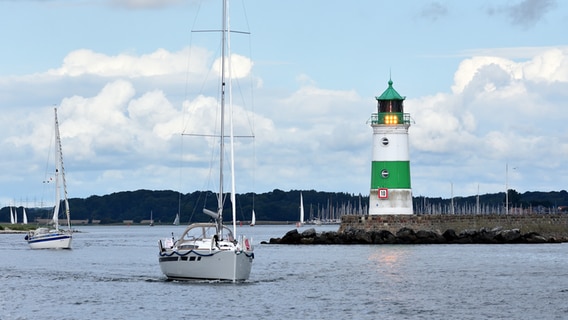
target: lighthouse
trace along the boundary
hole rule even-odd
[[[373,143],[369,208],[369,215],[413,214],[412,196],[410,170],[408,130],[410,126],[410,115],[404,112],[403,104],[404,98],[393,87],[393,81],[389,80],[388,87],[377,99],[377,113],[372,113],[370,122],[373,132]]]

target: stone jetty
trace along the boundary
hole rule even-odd
[[[268,243],[271,244],[325,244],[329,245],[336,244],[446,244],[501,244],[524,243],[553,243],[568,242],[568,238],[564,237],[546,237],[534,232],[523,233],[518,229],[507,229],[499,228],[487,229],[483,228],[479,229],[464,230],[459,233],[452,229],[447,229],[443,233],[427,230],[414,230],[410,228],[404,227],[393,233],[388,230],[372,230],[368,231],[355,228],[348,228],[344,229],[340,232],[332,231],[317,233],[314,227],[300,233],[296,228],[288,232],[281,238],[271,238]]]

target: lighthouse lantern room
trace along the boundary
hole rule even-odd
[[[373,113],[370,121],[373,132],[373,143],[369,215],[406,214],[413,214],[410,170],[408,130],[410,126],[410,114],[404,113],[403,102],[405,97],[400,96],[393,86],[393,81],[389,80],[387,89],[378,97],[377,113]]]

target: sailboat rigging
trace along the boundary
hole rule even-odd
[[[204,208],[203,212],[212,218],[213,222],[205,223],[193,223],[187,226],[179,239],[171,238],[158,241],[159,253],[159,263],[161,270],[168,279],[184,280],[193,279],[205,279],[243,281],[249,278],[254,257],[253,248],[250,240],[244,236],[237,237],[236,218],[236,199],[233,121],[230,46],[230,30],[228,0],[223,0],[222,14],[223,18],[221,33],[222,37],[221,72],[221,102],[219,146],[220,151],[219,160],[219,189],[217,197],[217,207],[215,211]],[[224,191],[224,179],[223,175],[225,144],[225,112],[229,113],[229,148],[231,177],[231,187],[230,196],[232,212],[232,230],[223,223]],[[226,89],[228,89],[228,110],[226,110]]]
[[[45,227],[40,227],[33,231],[29,231],[25,238],[31,249],[71,249],[72,237],[72,231],[70,221],[70,213],[63,162],[63,158],[57,113],[57,108],[54,108],[55,118],[55,137],[56,141],[55,146],[55,204],[52,219],[53,229]],[[61,201],[60,192],[61,184],[63,188],[63,195],[64,211],[66,218],[67,226],[67,230],[60,229],[59,218],[60,207]]]

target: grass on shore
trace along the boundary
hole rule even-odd
[[[26,224],[28,225],[20,224],[0,224],[0,230],[5,230],[24,231],[33,230],[37,228],[38,227],[34,224]]]

